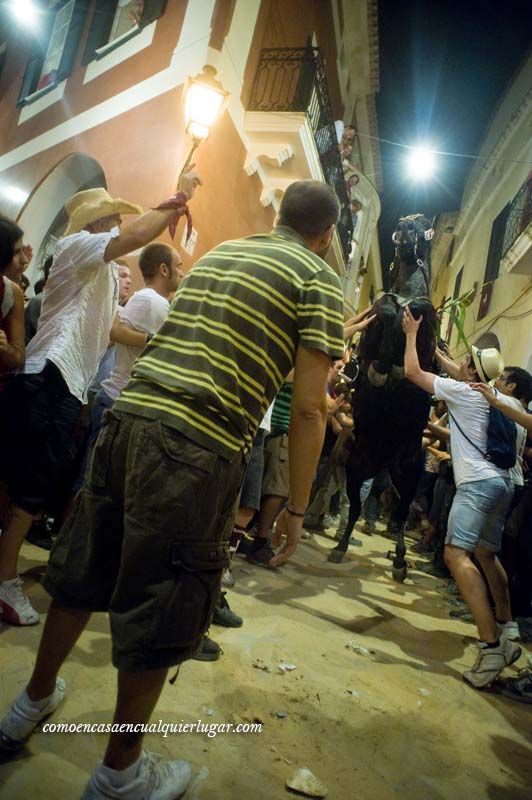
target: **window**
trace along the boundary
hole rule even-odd
[[[56,82],[57,72],[59,67],[71,21],[75,3],[75,0],[69,0],[56,12],[54,20],[50,40],[44,61],[39,82],[38,81],[37,90]]]
[[[68,77],[72,70],[85,20],[89,0],[59,0],[43,15],[41,36],[35,39],[28,60],[17,105],[26,105]]]
[[[84,54],[82,60],[82,64],[88,64],[128,40],[163,14],[166,6],[166,0],[96,0],[90,29]]]
[[[492,227],[485,270],[484,280],[484,284],[498,279],[501,258],[503,253],[503,246],[507,220],[510,208],[509,202],[494,220]]]
[[[111,42],[123,36],[132,30],[138,28],[142,17],[144,3],[140,0],[119,0],[117,9],[116,10],[109,40]]]

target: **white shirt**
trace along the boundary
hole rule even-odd
[[[471,388],[467,383],[448,378],[435,377],[434,390],[436,398],[445,401],[450,411],[449,418],[451,450],[454,478],[457,487],[464,483],[499,477],[508,479],[509,471],[496,466],[482,455],[487,449],[487,432],[489,416],[489,405],[483,396]],[[465,434],[483,453],[478,451],[457,428],[456,421]],[[510,399],[499,394],[503,401]]]
[[[41,314],[36,335],[30,342],[26,350],[25,373],[36,373],[43,370],[48,359],[59,369],[72,395],[83,403],[87,403],[87,391],[109,343],[109,335],[118,305],[118,272],[116,264],[104,262],[104,253],[108,243],[117,234],[109,232],[98,234],[83,231],[65,238],[58,243],[49,277],[44,291]]]
[[[133,295],[123,308],[119,310],[121,322],[136,330],[149,334],[155,334],[168,314],[170,306],[169,301],[151,288],[146,287]],[[117,399],[121,391],[128,383],[133,365],[142,348],[117,344],[115,348],[116,354],[115,364],[109,377],[102,382],[102,388],[113,401]]]
[[[259,428],[264,430],[269,433],[271,430],[271,419],[273,407],[273,401],[267,410],[260,424]]]
[[[3,318],[5,319],[12,309],[14,305],[14,296],[13,283],[5,276],[0,275],[0,280],[4,281],[4,295],[1,306],[1,313]]]

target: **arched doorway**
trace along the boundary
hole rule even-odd
[[[48,255],[53,254],[56,243],[66,229],[67,217],[64,208],[65,201],[76,192],[95,187],[107,187],[105,175],[101,166],[96,160],[84,154],[74,153],[59,161],[33,190],[16,220],[26,232],[26,241],[33,246],[34,256],[26,274],[30,282],[30,289],[41,276],[40,272]]]
[[[481,335],[478,340],[474,342],[475,346],[481,349],[490,348],[495,348],[501,353],[501,348],[498,337],[492,332],[488,332]]]

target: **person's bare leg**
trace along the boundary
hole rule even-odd
[[[33,523],[34,516],[13,505],[7,525],[0,536],[0,582],[12,580],[17,577],[17,566],[18,556],[23,542]]]
[[[38,701],[52,694],[55,688],[57,676],[62,665],[73,648],[82,632],[90,619],[91,613],[86,611],[61,607],[53,600],[46,619],[32,676],[26,690],[31,701]]]
[[[500,622],[504,623],[512,620],[512,616],[507,574],[503,566],[495,553],[480,546],[476,548],[476,555],[479,560],[489,585],[496,607],[496,619]]]
[[[445,561],[455,580],[461,595],[471,612],[478,630],[479,639],[484,642],[492,643],[498,640],[498,630],[494,616],[489,605],[486,586],[484,579],[466,551],[451,545],[445,545]]]
[[[133,673],[118,670],[118,690],[113,723],[118,725],[126,723],[135,724],[148,723],[162,691],[168,670],[166,668]],[[144,733],[127,732],[129,733],[111,733],[104,758],[104,764],[114,770],[124,770],[140,758]]]
[[[237,526],[244,529],[248,526],[252,519],[255,513],[255,509],[244,507],[240,507],[238,510],[235,522]]]
[[[274,522],[278,515],[285,498],[274,495],[267,495],[262,498],[260,511],[258,520],[257,537],[260,538],[268,538],[270,532]]]

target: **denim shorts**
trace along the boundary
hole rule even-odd
[[[445,543],[473,553],[478,545],[495,553],[501,549],[502,537],[507,515],[513,495],[513,485],[510,478],[496,478],[463,483],[457,488],[449,516]]]

